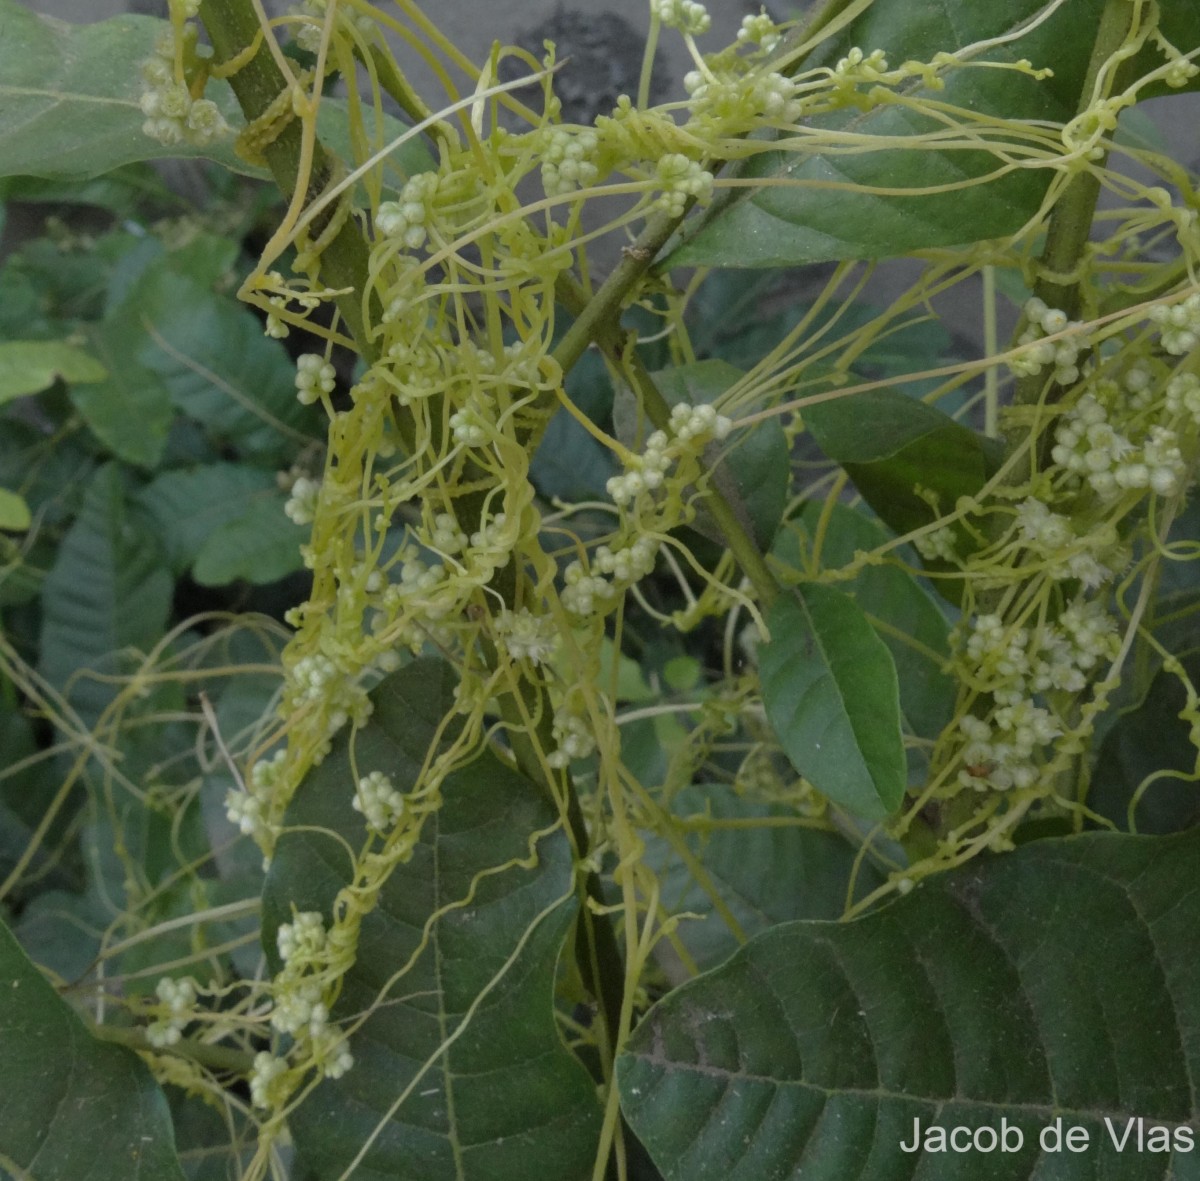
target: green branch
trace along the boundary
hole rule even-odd
[[[1060,309],[1072,320],[1080,313],[1081,283],[1078,272],[1087,251],[1101,186],[1097,169],[1088,166],[1072,178],[1051,211],[1044,248],[1038,262],[1034,294],[1049,306]],[[1131,29],[1136,7],[1127,0],[1108,0],[1102,15],[1082,90],[1078,113],[1082,114],[1090,107],[1097,80],[1106,63],[1121,49]],[[1045,378],[1037,373],[1018,380],[1013,403],[1021,405],[1033,404],[1041,399]],[[1061,395],[1061,388],[1052,392],[1052,401]],[[1018,442],[1025,437],[1022,431]]]
[[[121,1045],[138,1052],[170,1055],[188,1059],[212,1070],[233,1072],[244,1075],[249,1073],[253,1067],[254,1055],[249,1052],[187,1038],[181,1040],[168,1047],[157,1047],[150,1043],[143,1029],[135,1027],[125,1027],[93,1024],[89,1027],[91,1034],[99,1040]]]
[[[353,219],[347,219],[321,254],[322,279],[334,288],[348,292],[335,300],[340,314],[366,361],[375,359],[363,316],[362,295],[367,286],[369,248]],[[252,7],[243,0],[204,0],[199,14],[212,42],[218,64],[228,63],[259,38],[259,23]],[[228,79],[249,124],[263,116],[288,85],[266,45],[260,42],[256,52]],[[284,125],[278,135],[263,148],[263,155],[280,191],[290,197],[299,182],[302,153],[302,124],[294,117]],[[333,162],[318,140],[314,148],[306,198],[309,202],[320,196],[334,175]],[[335,203],[310,225],[313,238],[325,229],[336,212]]]

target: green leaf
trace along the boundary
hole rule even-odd
[[[948,150],[876,146],[890,138],[920,135],[945,128],[941,121],[889,103],[865,112],[850,110],[804,120],[807,140],[813,132],[872,137],[870,148],[763,152],[754,156],[735,174],[743,179],[788,177],[789,185],[735,188],[714,204],[668,261],[673,266],[782,266],[836,259],[889,257],[936,246],[963,244],[1016,232],[1037,211],[1051,176],[1050,171],[1009,166],[989,152],[968,148]],[[1053,66],[1054,76],[1040,82],[1012,71],[968,68],[948,73],[943,91],[924,90],[915,81],[904,88],[905,95],[1011,120],[1069,121],[1076,113],[1104,0],[1072,0],[1034,29],[984,53],[985,60],[1010,62],[1026,57],[1037,67]],[[1014,33],[1046,7],[1045,0],[1012,0],[989,4],[913,3],[909,0],[879,0],[804,63],[806,68],[833,67],[853,47],[884,50],[893,65],[908,59],[929,61],[935,53]],[[1164,5],[1164,28],[1184,53],[1200,43],[1194,0],[1172,0]],[[1163,56],[1150,46],[1134,63],[1144,72],[1163,64]],[[946,185],[959,186],[943,192],[924,191]],[[1165,91],[1151,87],[1141,97]]]
[[[397,867],[382,889],[378,908],[364,919],[357,957],[332,1015],[337,1019],[372,1011],[350,1042],[357,1064],[342,1080],[322,1082],[290,1124],[304,1163],[314,1181],[333,1181],[344,1174],[369,1136],[376,1136],[357,1171],[398,1181],[527,1181],[579,1181],[590,1173],[600,1119],[594,1085],[558,1037],[552,1010],[553,979],[561,946],[576,910],[571,851],[556,808],[534,785],[487,753],[444,780],[441,809],[427,818],[413,858]],[[354,775],[347,738],[341,737],[326,760],[302,783],[286,815],[264,894],[264,940],[270,956],[278,924],[296,909],[329,912],[335,893],[351,879],[346,847],[359,848],[365,835],[362,817],[351,808]],[[444,715],[453,710],[453,671],[440,660],[417,660],[384,681],[374,692],[374,714],[353,745],[357,775],[383,770],[401,790],[414,783]]]
[[[206,541],[197,556],[192,575],[201,586],[221,586],[239,580],[258,585],[274,582],[304,567],[300,548],[309,536],[308,530],[293,523],[284,513],[285,498],[277,491],[250,501],[238,518],[221,526]]]
[[[128,14],[88,25],[71,25],[30,12],[14,0],[0,0],[0,103],[6,114],[0,129],[0,176],[26,175],[50,178],[88,178],[135,161],[169,157],[206,157],[240,173],[253,171],[233,152],[233,136],[205,148],[164,145],[142,133],[145,117],[138,106],[142,87],[140,68],[169,22]],[[214,100],[233,127],[243,124],[238,107],[228,83],[210,83],[205,96]]]
[[[790,475],[790,457],[780,421],[771,418],[753,428],[735,432],[721,444],[708,446],[705,457],[715,482],[741,522],[763,548],[769,547],[781,520],[787,498]],[[668,405],[713,403],[743,374],[723,360],[711,359],[659,371],[651,375]],[[617,395],[614,414],[618,435],[626,445],[636,446],[650,429],[638,420],[639,411],[632,394],[626,389]],[[702,506],[693,525],[720,545],[725,537]]]
[[[949,658],[948,621],[931,596],[904,570],[892,565],[865,566],[853,580],[838,585],[853,596],[892,655],[897,671],[902,712],[914,735],[935,738],[952,717],[955,693],[953,682],[943,671],[943,662]],[[866,515],[840,504],[832,505],[819,554],[821,569],[834,570],[849,564],[858,551],[870,551],[887,542],[885,531]],[[811,558],[824,505],[809,501],[798,515],[789,520],[777,539],[773,554],[793,571],[804,570]]]
[[[878,874],[868,861],[857,867],[858,846],[837,833],[791,824],[753,826],[753,821],[797,819],[794,807],[756,802],[723,785],[708,783],[686,787],[671,800],[671,813],[683,820],[709,818],[719,822],[708,831],[703,824],[685,828],[684,842],[700,862],[717,894],[748,938],[780,922],[802,919],[837,919],[843,914],[852,877],[855,897],[862,897],[881,882]],[[684,921],[677,930],[681,940],[701,969],[714,966],[738,948],[739,942],[715,906],[713,900],[682,859],[661,836],[647,834],[646,862],[659,876],[662,904],[671,915],[686,912],[703,917]],[[720,821],[730,821],[747,827],[721,827]]]
[[[1193,1177],[1194,1156],[1138,1149],[1136,1124],[1123,1154],[1115,1151],[1105,1118],[1121,1136],[1130,1118],[1169,1125],[1197,1122],[1200,1079],[1200,942],[1200,891],[1196,887],[1200,832],[1144,839],[1105,833],[1034,842],[1016,852],[937,877],[882,911],[846,924],[793,922],[764,933],[715,971],[674,991],[641,1021],[617,1066],[625,1116],[668,1181],[786,1181],[877,1181],[882,1178],[935,1178],[939,1181]],[[904,1153],[899,1144],[911,1141],[914,1118],[924,1127],[1019,1128],[1025,1144],[1012,1153]],[[1084,1155],[1040,1153],[1039,1133],[1059,1120],[1087,1129],[1091,1149]]]
[[[1001,462],[1003,448],[930,406],[890,389],[877,389],[807,407],[804,413],[805,425],[826,455],[845,469],[869,506],[899,534],[928,524],[937,518],[929,503],[915,492],[918,486],[937,494],[940,512],[952,511],[959,497],[976,493]]]
[[[767,618],[771,639],[758,647],[764,706],[775,733],[794,768],[833,802],[866,819],[883,819],[899,807],[906,788],[906,762],[901,733],[897,675],[891,655],[851,596],[821,584],[803,584],[776,601]]]
[[[234,152],[234,134],[205,147],[163,144],[143,134],[141,63],[151,55],[157,38],[171,29],[168,21],[130,14],[86,25],[72,25],[30,12],[14,0],[0,0],[0,106],[6,114],[0,129],[0,176],[28,176],[55,179],[87,179],[133,162],[164,158],[208,158],[235,172],[265,178],[267,171],[249,164]],[[324,98],[318,113],[318,134],[335,152],[350,160],[351,130],[346,100]],[[387,165],[400,179],[431,167],[431,157],[418,137],[388,155]],[[204,97],[214,100],[235,132],[245,123],[229,83],[209,80]],[[368,141],[386,146],[404,132],[405,124],[386,114],[376,136],[376,116],[369,107],[363,113]]]
[[[1200,794],[1196,785],[1197,749],[1192,739],[1192,724],[1183,716],[1188,704],[1188,694],[1178,674],[1161,669],[1151,682],[1144,700],[1113,722],[1098,748],[1087,801],[1088,807],[1123,830],[1129,826],[1129,806],[1144,781],[1147,788],[1138,795],[1133,815],[1139,833],[1160,834],[1178,831],[1200,822]],[[1200,658],[1194,651],[1188,657],[1176,650],[1184,673],[1194,685],[1200,676]]]
[[[4,488],[0,488],[0,530],[19,531],[24,531],[28,529],[32,520],[28,504],[21,496]]]
[[[241,579],[257,584],[272,582],[301,567],[300,546],[306,538],[306,531],[289,520],[284,513],[284,498],[270,472],[240,464],[219,463],[161,474],[139,493],[139,501],[156,521],[174,572],[178,575],[193,567],[196,580],[203,585],[223,585]]]
[[[215,293],[189,275],[177,271],[169,257],[148,269],[122,305],[108,318],[106,331],[122,334],[123,346],[164,383],[175,408],[204,425],[213,440],[270,463],[290,462],[298,450],[318,437],[318,410],[300,405],[296,395],[294,366],[280,341],[264,336],[260,320],[231,297]]]
[[[43,588],[40,672],[58,689],[69,689],[69,699],[87,723],[94,723],[116,692],[115,687],[87,674],[112,675],[128,669],[130,651],[145,653],[161,638],[170,612],[173,584],[155,535],[132,514],[126,502],[121,472],[114,463],[100,469],[89,484],[79,515],[67,533]]]
[[[106,378],[107,372],[101,364],[81,348],[63,341],[8,341],[0,344],[0,406],[19,397],[39,392],[49,386],[59,377],[68,382],[96,382]]]
[[[117,459],[145,468],[154,468],[163,456],[174,411],[168,390],[159,376],[137,361],[137,347],[139,340],[118,327],[102,324],[91,328],[89,334],[93,349],[108,365],[110,376],[90,386],[73,386],[70,391],[71,401],[92,432]]]
[[[0,1059],[4,1064],[4,1088],[0,1103],[0,1165],[32,1181],[183,1181],[184,1175],[175,1152],[171,1120],[164,1096],[139,1058],[130,1050],[96,1041],[24,953],[7,927],[0,923],[0,987],[5,1001],[0,1007]]]

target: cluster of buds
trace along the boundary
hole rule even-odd
[[[434,214],[434,203],[440,183],[437,172],[424,172],[411,177],[403,187],[397,200],[382,202],[376,211],[375,226],[378,233],[387,238],[397,240],[408,250],[417,250],[425,243]]]
[[[1077,364],[1081,343],[1071,338],[1055,342],[1043,338],[1081,327],[1079,321],[1070,321],[1063,310],[1049,307],[1042,299],[1033,296],[1023,307],[1029,325],[1018,339],[1019,346],[1030,346],[1010,362],[1010,369],[1019,376],[1031,376],[1039,374],[1048,366],[1053,366],[1055,381],[1061,385],[1070,385],[1078,379],[1080,371]]]
[[[138,104],[145,118],[143,133],[170,148],[184,144],[200,147],[206,146],[225,136],[231,130],[216,104],[208,99],[193,97],[186,79],[176,76],[174,39],[171,32],[167,32],[156,42],[152,56],[144,61],[140,70],[144,87]],[[184,59],[198,57],[196,28],[192,23],[184,26]]]

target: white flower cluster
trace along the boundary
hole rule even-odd
[[[685,458],[694,459],[711,440],[726,438],[733,424],[708,404],[677,403],[672,409],[667,431],[658,430],[649,435],[643,453],[626,455],[624,473],[607,480],[606,488],[613,501],[634,520],[650,517],[654,508],[654,493],[665,486],[672,468]],[[599,545],[592,558],[590,572],[576,559],[564,570],[563,606],[573,614],[588,616],[614,602],[618,588],[632,585],[652,572],[660,544],[644,531],[625,544],[614,547]]]
[[[381,832],[394,827],[405,813],[405,798],[395,787],[393,781],[382,772],[374,771],[358,780],[355,797],[351,804],[354,810],[364,815],[370,827]]]
[[[283,967],[273,982],[274,1002],[271,1015],[271,1025],[282,1033],[289,1034],[308,1049],[325,1077],[339,1078],[354,1064],[346,1037],[329,1025],[329,1011],[322,995],[320,979],[327,972],[334,942],[319,912],[297,912],[290,923],[279,924],[276,941]],[[270,1083],[282,1073],[281,1059],[263,1060],[261,1071],[257,1057],[251,1083],[254,1101],[261,1106],[268,1106]],[[254,1083],[256,1079],[262,1083],[255,1094]]]
[[[1054,366],[1054,380],[1061,385],[1069,385],[1078,379],[1080,373],[1077,362],[1082,342],[1068,338],[1056,343],[1042,338],[1080,327],[1080,322],[1069,320],[1065,312],[1048,306],[1043,300],[1033,297],[1026,302],[1024,310],[1029,326],[1018,339],[1018,345],[1032,346],[1009,362],[1010,368],[1017,376],[1031,376],[1039,374],[1047,366]]]
[[[1194,426],[1200,427],[1200,376],[1190,372],[1177,373],[1168,383],[1165,392],[1165,403],[1168,413],[1173,416],[1189,416]]]
[[[369,717],[372,709],[370,698],[357,679],[358,667],[341,668],[329,657],[321,653],[313,653],[297,660],[290,670],[287,708],[297,709],[307,705],[324,707],[327,739],[331,737],[352,718],[361,723]],[[312,752],[314,761],[319,763],[327,752],[327,748]]]
[[[837,79],[873,83],[882,80],[889,70],[889,64],[883,50],[877,49],[866,55],[860,47],[852,47],[844,58],[838,60],[833,72]]]
[[[296,912],[292,923],[280,923],[276,935],[276,944],[281,960],[286,964],[301,966],[316,960],[325,949],[327,937],[323,917],[318,911]]]
[[[665,26],[677,29],[687,35],[698,35],[708,31],[711,25],[711,18],[703,5],[692,0],[651,0],[652,11]]]
[[[593,557],[592,568],[599,573],[588,573],[578,560],[571,562],[564,571],[564,587],[561,598],[566,610],[580,616],[588,616],[600,608],[615,602],[617,583],[629,585],[649,575],[653,570],[660,543],[652,538],[642,536],[626,546],[619,546],[615,550],[605,545],[600,546]]]
[[[412,176],[402,189],[397,200],[380,203],[376,213],[375,224],[377,231],[388,238],[399,239],[407,249],[416,250],[425,243],[433,216],[435,199],[440,184],[437,172],[430,171]]]
[[[253,1104],[260,1108],[267,1108],[276,1105],[276,1098],[273,1094],[273,1085],[286,1071],[288,1065],[286,1059],[274,1055],[267,1051],[260,1051],[255,1057],[250,1078],[250,1091]]]
[[[711,198],[714,180],[712,174],[702,168],[700,164],[679,153],[668,153],[659,159],[657,165],[657,178],[664,191],[656,200],[656,206],[675,217],[682,216],[689,196],[701,201]]]
[[[1150,319],[1160,327],[1160,338],[1163,349],[1173,356],[1184,356],[1200,346],[1200,293],[1194,293],[1182,302],[1171,305],[1156,305],[1149,313]]]
[[[766,53],[772,52],[778,45],[781,39],[781,33],[779,28],[765,11],[761,10],[758,15],[748,15],[743,18],[737,37],[738,42],[745,44],[756,44]]]
[[[1035,632],[1025,627],[1007,627],[996,613],[977,616],[964,649],[971,679],[980,689],[991,694],[998,707],[989,720],[971,716],[961,719],[960,726],[965,740],[959,782],[968,788],[1027,788],[1036,782],[1041,762],[1037,753],[1062,735],[1061,727],[1049,711],[1034,703],[1034,696],[1054,690],[1078,693],[1087,685],[1087,675],[1102,659],[1115,657],[1120,645],[1116,623],[1099,602],[1079,600],[1065,609],[1055,624],[1042,624]]]
[[[1161,425],[1153,424],[1138,445],[1114,428],[1109,419],[1109,412],[1095,394],[1088,392],[1068,411],[1055,432],[1055,444],[1050,455],[1054,462],[1088,484],[1102,497],[1112,499],[1129,490],[1151,490],[1160,495],[1172,495],[1178,491],[1187,469],[1174,431]],[[1144,371],[1136,369],[1126,375],[1126,389],[1135,396],[1135,404],[1149,381]]]
[[[334,391],[336,382],[336,372],[333,365],[320,354],[305,353],[297,356],[295,382],[298,400],[305,405],[313,404],[323,395],[329,395]]]
[[[1126,560],[1119,546],[1116,532],[1111,525],[1102,525],[1089,536],[1082,538],[1077,535],[1070,519],[1052,511],[1046,503],[1035,497],[1029,497],[1017,507],[1016,521],[1021,538],[1038,557],[1045,561],[1047,576],[1056,579],[1078,579],[1085,589],[1096,589],[1112,578],[1114,570],[1100,562],[1097,554],[1113,561],[1114,566],[1123,566]]]
[[[138,105],[146,118],[142,129],[145,135],[167,146],[189,145],[206,146],[227,134],[230,128],[216,104],[209,99],[193,99],[185,81],[175,76],[175,52],[172,34],[167,31],[156,43],[153,55],[141,65],[143,88]],[[194,25],[187,25],[185,33],[194,44],[196,33]]]
[[[728,436],[733,423],[708,404],[694,405],[679,403],[672,407],[668,431],[655,431],[649,437],[641,454],[626,458],[626,473],[607,480],[606,489],[616,504],[624,506],[635,500],[641,493],[659,488],[672,467],[683,455],[695,455],[711,440],[722,440]]]
[[[585,719],[564,706],[555,711],[552,732],[556,749],[550,753],[547,760],[550,766],[556,768],[566,768],[572,760],[585,758],[595,750],[596,744],[595,738]]]
[[[562,127],[556,127],[549,130],[545,137],[542,153],[541,176],[543,187],[547,197],[561,196],[594,183],[599,173],[594,159],[599,142],[596,132],[589,128],[574,132]]]
[[[189,976],[177,979],[162,977],[156,987],[156,995],[166,1010],[165,1014],[153,1022],[146,1031],[147,1040],[156,1048],[172,1046],[179,1042],[184,1028],[193,1017],[192,1011],[197,995],[194,983]]]
[[[297,526],[311,524],[315,518],[321,487],[320,481],[302,476],[297,478],[293,484],[288,498],[284,506],[284,512]]]
[[[459,525],[456,517],[452,513],[445,512],[434,515],[433,526],[430,537],[432,548],[446,555],[454,555],[465,549],[469,542],[469,538]]]
[[[955,533],[952,526],[946,525],[925,534],[918,535],[913,539],[913,543],[919,554],[927,560],[941,560],[954,563],[958,557]]]
[[[1037,780],[1038,767],[1033,757],[1036,750],[1053,742],[1062,730],[1047,711],[1026,701],[996,710],[990,723],[969,715],[960,720],[960,728],[968,741],[963,751],[964,768],[959,775],[961,785],[982,790],[1031,787]]]
[[[785,75],[775,72],[752,71],[748,75],[696,70],[686,74],[683,81],[692,115],[698,122],[712,124],[718,129],[731,133],[766,118],[777,122],[791,123],[800,115],[803,105],[797,98],[797,84]]]
[[[481,447],[487,443],[492,425],[491,415],[483,394],[476,393],[471,395],[464,406],[451,415],[449,422],[454,441],[468,447]]]
[[[312,18],[299,27],[295,35],[296,42],[301,48],[316,54],[320,48],[327,5],[327,0],[304,0],[303,4],[296,10],[296,14]],[[368,36],[374,29],[374,23],[368,15],[358,12],[349,5],[340,5],[337,10],[336,20],[346,21],[364,37]]]
[[[251,769],[247,790],[230,789],[225,798],[226,817],[244,834],[253,836],[260,845],[264,844],[268,834],[268,826],[266,818],[269,803],[279,785],[287,753],[280,749],[269,759],[259,759]]]
[[[536,666],[550,659],[558,648],[560,638],[553,618],[548,615],[535,615],[524,607],[515,612],[504,610],[494,621],[496,640],[514,660],[528,660]]]

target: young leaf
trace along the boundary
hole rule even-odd
[[[60,341],[11,341],[0,343],[0,405],[22,396],[36,393],[48,387],[58,376],[69,382],[97,382],[105,378],[107,373],[103,365],[77,346]]]
[[[31,1181],[183,1181],[184,1175],[176,1155],[170,1116],[164,1096],[137,1055],[127,1049],[95,1040],[22,950],[8,928],[0,922],[0,1060],[4,1065],[4,1085],[0,1100],[0,1171],[6,1168]]]
[[[412,859],[394,870],[381,891],[378,907],[363,922],[357,957],[333,1013],[334,1020],[370,1012],[350,1044],[357,1063],[344,1078],[319,1085],[290,1124],[307,1173],[320,1181],[342,1178],[372,1136],[359,1171],[367,1175],[410,1181],[575,1181],[589,1174],[600,1120],[594,1085],[558,1037],[552,1010],[553,981],[561,944],[576,912],[571,850],[556,809],[538,788],[487,752],[444,780],[440,810],[428,817]],[[360,848],[366,835],[363,817],[351,808],[355,776],[382,770],[402,790],[414,783],[443,716],[453,708],[453,672],[441,661],[426,659],[410,663],[375,689],[372,721],[355,736],[353,764],[348,739],[336,739],[332,753],[301,785],[289,809],[264,892],[264,940],[271,955],[277,926],[295,910],[329,910],[335,895],[351,879],[347,848]]]
[[[24,498],[18,494],[0,487],[0,530],[16,531],[18,532],[28,530],[32,520],[29,507]]]
[[[836,259],[889,257],[935,246],[957,245],[1016,232],[1037,211],[1052,174],[1047,171],[1010,164],[979,148],[932,149],[928,145],[880,147],[881,142],[944,130],[942,122],[901,105],[885,103],[863,112],[853,109],[805,120],[806,143],[818,129],[861,138],[862,150],[821,151],[819,147],[757,154],[736,173],[743,179],[787,177],[788,185],[734,188],[699,221],[697,229],[669,259],[672,266],[781,266]],[[1104,0],[1071,0],[1025,34],[1019,30],[1046,8],[1045,0],[1015,0],[984,4],[915,4],[908,0],[876,0],[839,36],[820,48],[805,66],[833,68],[854,47],[884,50],[893,67],[908,58],[928,62],[934,49],[949,50],[996,37],[1016,36],[984,53],[985,60],[1013,62],[1023,58],[1055,72],[1042,81],[1006,70],[968,68],[947,73],[942,91],[923,90],[915,81],[903,88],[906,95],[1010,120],[1069,121],[1076,113]],[[1162,4],[1164,32],[1185,54],[1200,44],[1200,23],[1193,0],[1169,0]],[[1150,43],[1134,63],[1143,72],[1157,68],[1165,61]],[[1145,89],[1140,98],[1164,90]]]
[[[720,968],[675,990],[641,1021],[617,1066],[624,1113],[668,1181],[873,1180],[886,1177],[988,1178],[992,1181],[1031,1181],[1035,1178],[1191,1177],[1193,1156],[1137,1145],[1153,1124],[1197,1123],[1200,1079],[1199,892],[1200,831],[1175,837],[1139,838],[1106,833],[1034,842],[1013,853],[934,878],[881,911],[847,924],[800,922],[779,926],[754,939]],[[1022,1132],[1020,1149],[988,1155],[906,1151],[916,1119],[926,1126],[1000,1129],[1002,1119]],[[1043,1155],[1038,1137],[1058,1120],[1087,1129],[1086,1155]],[[1123,1154],[1113,1145],[1130,1129]]]
[[[883,819],[899,807],[906,789],[906,763],[901,733],[897,675],[892,657],[854,600],[844,592],[818,584],[803,584],[777,601],[766,619],[772,638],[758,647],[764,706],[774,731],[793,766],[831,801],[866,819]]]
[[[117,691],[112,685],[88,675],[89,671],[110,676],[123,668],[122,653],[130,649],[146,652],[162,635],[170,609],[173,584],[155,535],[132,514],[126,502],[121,472],[114,463],[100,469],[89,484],[79,516],[67,533],[42,591],[43,616],[40,671],[59,690],[71,684],[69,697],[85,721],[93,723]]]

